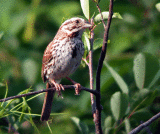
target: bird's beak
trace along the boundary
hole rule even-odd
[[[87,28],[91,28],[93,26],[88,22],[86,21],[84,24],[83,28],[86,29]]]

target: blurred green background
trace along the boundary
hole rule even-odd
[[[53,38],[64,19],[73,17],[74,16],[83,16],[79,0],[4,0],[0,0],[0,85],[0,98],[4,98],[6,86],[2,86],[5,80],[8,85],[8,96],[16,95],[20,92],[30,87],[34,90],[38,90],[45,89],[45,85],[42,81],[41,76],[41,66],[43,53],[47,45]],[[135,85],[133,73],[133,57],[140,52],[146,52],[152,54],[155,58],[159,60],[160,54],[160,13],[156,7],[158,0],[116,0],[114,3],[114,12],[118,12],[122,15],[123,19],[113,19],[112,21],[109,38],[110,42],[107,49],[107,55],[106,59],[109,63],[123,78],[128,85],[130,90],[134,92],[138,90]],[[52,119],[51,128],[54,134],[69,133],[80,133],[77,127],[71,119],[71,117],[75,116],[81,119],[89,128],[89,132],[94,132],[94,126],[90,101],[90,94],[82,91],[79,96],[75,96],[74,90],[68,90],[62,92],[64,99],[59,98],[55,95],[54,101],[52,109],[52,113],[64,113],[63,115],[59,114],[52,115]],[[106,67],[104,65],[101,75],[102,107],[103,105],[102,122],[105,117],[111,114],[109,103],[110,98],[113,93],[120,90]],[[82,66],[70,77],[74,80],[82,84],[81,85],[89,88],[89,75],[87,66],[82,68]],[[28,103],[31,108],[31,112],[40,115],[44,96],[42,95],[28,102]],[[40,117],[34,117],[33,119],[37,127],[41,133],[49,133],[49,130],[45,122],[40,122]],[[24,133],[36,133],[31,124],[23,120],[19,129]],[[96,70],[100,53],[100,49],[94,51],[93,61],[94,67],[94,77],[96,74]],[[99,38],[103,38],[103,24],[96,26],[95,33],[95,39]],[[158,96],[157,98],[150,108],[152,108],[151,113],[154,114],[160,110]],[[100,6],[102,11],[108,11],[109,4],[109,0],[100,0]],[[90,0],[91,14],[99,14],[95,4]],[[64,78],[61,83],[64,84],[72,84]],[[159,88],[160,81],[158,81],[155,86]]]

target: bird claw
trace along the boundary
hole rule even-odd
[[[64,91],[65,90],[63,86],[61,85],[63,84],[59,84],[55,83],[54,85],[56,89],[56,90],[58,93],[58,98],[60,95],[63,100],[63,98],[61,92],[62,89]]]
[[[80,83],[78,83],[72,80],[71,78],[67,77],[66,78],[74,84],[75,88],[75,95],[79,95],[81,88],[81,87]]]
[[[75,95],[79,95],[79,94],[81,90],[81,88],[80,90],[81,86],[80,83],[76,83],[74,84],[75,86]]]

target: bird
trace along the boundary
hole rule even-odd
[[[49,43],[44,52],[42,63],[41,77],[42,77],[44,84],[46,81],[46,89],[53,87],[55,87],[59,95],[61,95],[61,90],[64,90],[64,88],[60,83],[60,82],[62,78],[66,78],[71,74],[77,69],[81,62],[82,57],[84,53],[84,45],[81,38],[83,33],[85,29],[90,28],[93,26],[83,18],[76,17],[72,17],[74,18],[69,19],[64,22],[63,22],[52,41]],[[55,90],[50,90],[45,93],[45,96],[41,114],[41,121],[46,121],[49,119],[51,111],[52,103],[55,92]],[[72,82],[75,84],[73,80]]]

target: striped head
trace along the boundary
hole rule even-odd
[[[64,33],[65,33],[65,37],[67,35],[70,37],[74,37],[79,36],[81,37],[84,30],[88,28],[90,28],[93,26],[90,24],[85,20],[81,18],[75,17],[67,20],[63,23],[62,24],[58,31],[59,34]]]

